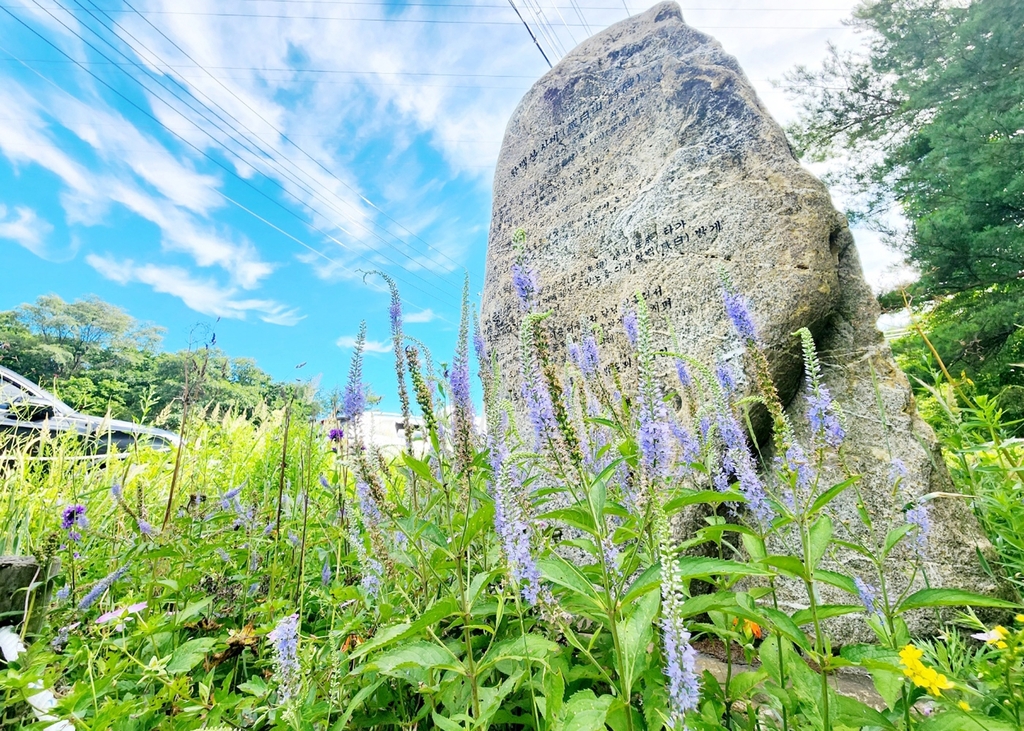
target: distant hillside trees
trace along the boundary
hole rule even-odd
[[[196,405],[216,405],[252,414],[262,403],[274,407],[283,406],[293,386],[277,382],[248,358],[231,358],[215,347],[203,345],[191,351],[160,352],[163,328],[141,324],[122,309],[93,296],[70,303],[55,295],[44,295],[34,303],[0,312],[0,364],[29,378],[81,411],[127,419],[156,418],[161,412],[172,427],[179,419],[186,369],[199,390],[193,390]]]
[[[1004,403],[1021,416],[1024,351],[1024,20],[1024,3],[1019,0],[977,0],[967,3],[944,0],[877,0],[859,5],[851,24],[865,32],[870,41],[868,54],[859,57],[832,51],[819,70],[797,69],[787,76],[787,86],[803,108],[798,121],[789,131],[800,152],[816,159],[843,158],[843,172],[836,176],[858,197],[852,218],[882,230],[920,272],[920,280],[907,290],[922,313],[938,351],[954,373],[965,372],[983,391],[1002,394]],[[889,230],[886,224],[895,205],[910,222],[909,230]],[[901,306],[902,293],[882,298],[883,304]],[[896,345],[907,353],[911,345]]]

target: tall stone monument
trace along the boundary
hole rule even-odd
[[[623,308],[642,291],[658,333],[674,332],[680,350],[707,363],[736,354],[739,345],[722,308],[721,270],[751,302],[777,388],[795,423],[801,423],[803,369],[795,330],[807,326],[815,336],[831,392],[846,414],[848,435],[843,454],[848,469],[863,476],[859,488],[871,513],[897,518],[890,475],[895,458],[908,469],[901,488],[914,496],[953,490],[931,431],[916,413],[909,385],[875,326],[878,308],[864,279],[846,219],[834,209],[825,186],[798,164],[781,128],[767,113],[737,63],[714,39],[686,25],[675,2],[665,2],[615,25],[577,46],[527,92],[509,121],[496,172],[482,312],[483,332],[507,379],[518,377],[519,306],[511,285],[511,267],[518,256],[512,241],[517,228],[528,232],[523,257],[539,271],[542,309],[551,311],[552,342],[562,346],[598,325],[611,338],[605,354],[628,371],[632,361],[620,326]],[[931,532],[926,567],[930,585],[986,590],[993,587],[976,562],[975,548],[987,549],[965,498],[948,498],[931,501]],[[857,531],[855,494],[849,490],[838,502],[838,513]],[[853,554],[834,558],[856,573],[866,561]],[[795,607],[806,601],[796,587],[787,599]],[[909,580],[897,571],[889,578],[891,588]],[[673,350],[666,334],[657,346]]]

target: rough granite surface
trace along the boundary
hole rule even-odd
[[[604,364],[629,374],[635,367],[620,324],[623,311],[640,291],[650,305],[658,348],[686,353],[706,363],[739,358],[740,344],[732,332],[720,298],[722,272],[750,300],[776,386],[795,423],[802,424],[804,371],[794,330],[807,326],[815,334],[829,387],[846,415],[845,467],[860,476],[859,493],[879,524],[902,520],[902,508],[915,496],[953,491],[931,431],[916,413],[909,386],[876,327],[878,308],[865,282],[846,219],[834,209],[825,185],[801,167],[778,124],[771,118],[737,64],[714,39],[687,26],[676,3],[666,2],[621,22],[578,45],[527,92],[509,121],[497,166],[480,325],[507,382],[518,378],[519,306],[511,284],[511,267],[519,255],[540,272],[541,308],[552,312],[549,322],[556,358],[564,356],[566,343],[597,326],[608,339]],[[930,502],[931,526],[926,564],[929,585],[993,590],[975,557],[976,547],[988,551],[965,498],[949,497]],[[849,490],[836,502],[837,537],[865,537],[856,512],[857,493]],[[909,548],[889,562],[886,579],[891,588],[908,585]],[[865,561],[844,553],[825,559],[876,584]],[[844,642],[868,639],[862,619],[833,620]],[[889,477],[892,458],[900,458],[909,472],[895,495]],[[783,586],[783,601],[792,608],[807,604],[800,586]],[[663,377],[671,389],[674,376],[670,359],[662,358]],[[526,242],[518,253],[512,239],[517,229],[526,230]],[[912,624],[925,630],[930,616],[921,615]],[[759,440],[765,442],[767,423],[761,419]],[[850,602],[850,597],[828,596],[825,601]],[[843,470],[836,464],[830,477],[839,480]]]

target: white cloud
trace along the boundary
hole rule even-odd
[[[294,325],[304,318],[297,309],[272,300],[238,297],[239,291],[238,287],[223,287],[211,279],[197,279],[188,271],[180,267],[149,264],[136,264],[131,260],[117,260],[112,257],[88,254],[85,261],[104,277],[119,284],[140,283],[149,285],[154,291],[171,295],[180,299],[189,308],[206,315],[244,320],[251,311],[266,323],[289,326]]]
[[[231,275],[234,285],[253,290],[273,271],[273,265],[263,261],[249,240],[238,239],[204,219],[221,200],[214,177],[197,174],[189,165],[178,161],[167,149],[144,135],[97,99],[95,109],[67,95],[57,96],[44,93],[33,98],[15,85],[0,86],[0,107],[8,112],[0,120],[0,149],[13,163],[34,163],[56,174],[66,185],[60,196],[69,222],[90,225],[102,222],[112,204],[119,204],[161,228],[163,248],[188,254],[201,267],[220,267]],[[66,146],[53,137],[47,117],[54,118],[97,151],[106,160],[101,172],[94,172],[65,152]],[[146,185],[156,188],[157,193],[148,191]]]
[[[0,239],[8,239],[16,242],[38,256],[43,256],[43,245],[45,237],[52,231],[52,225],[39,217],[32,209],[22,206],[16,207],[9,218],[6,206],[0,204]]]
[[[366,340],[363,348],[364,352],[384,354],[393,352],[393,344],[389,341],[384,342],[372,340]],[[338,338],[336,342],[337,346],[343,348],[351,348],[355,347],[356,341],[356,336],[345,335]]]
[[[432,309],[428,308],[418,312],[403,314],[403,322],[410,324],[419,324],[432,322],[436,317],[436,315]]]

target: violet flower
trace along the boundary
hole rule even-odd
[[[816,389],[811,391],[806,397],[809,406],[807,416],[811,427],[814,434],[821,437],[827,445],[836,448],[840,446],[845,436],[845,431],[840,422],[827,387],[820,384]]]
[[[118,580],[127,572],[127,566],[122,566],[117,569],[96,583],[92,588],[78,604],[78,610],[83,612],[87,610]]]
[[[518,298],[523,312],[530,312],[533,308],[540,290],[537,270],[532,267],[518,262],[511,266],[513,288]]]
[[[515,467],[509,464],[509,452],[505,438],[507,415],[503,415],[503,424],[489,436],[491,470],[489,485],[494,505],[494,518],[495,526],[511,576],[528,604],[533,605],[537,603],[541,587],[539,570],[531,552],[532,526],[522,507],[523,500],[521,475]]]
[[[928,535],[930,528],[930,520],[927,505],[920,503],[907,510],[905,516],[907,523],[913,526],[912,531],[914,535],[914,547],[917,554],[921,560],[925,558],[928,542]]]
[[[622,323],[628,339],[631,345],[635,346],[639,335],[638,322],[638,316],[635,310],[629,310],[623,317]]]
[[[300,669],[297,651],[298,645],[298,633],[299,617],[296,612],[281,619],[267,637],[272,642],[273,660],[279,684],[279,696],[282,703],[288,702],[298,690],[300,679]]]
[[[758,342],[757,331],[749,307],[748,299],[740,294],[733,292],[728,289],[723,289],[723,295],[725,310],[736,332],[743,340]]]
[[[854,582],[857,589],[858,595],[868,614],[873,615],[881,619],[884,617],[877,607],[877,589],[863,580],[860,576],[855,576]]]

